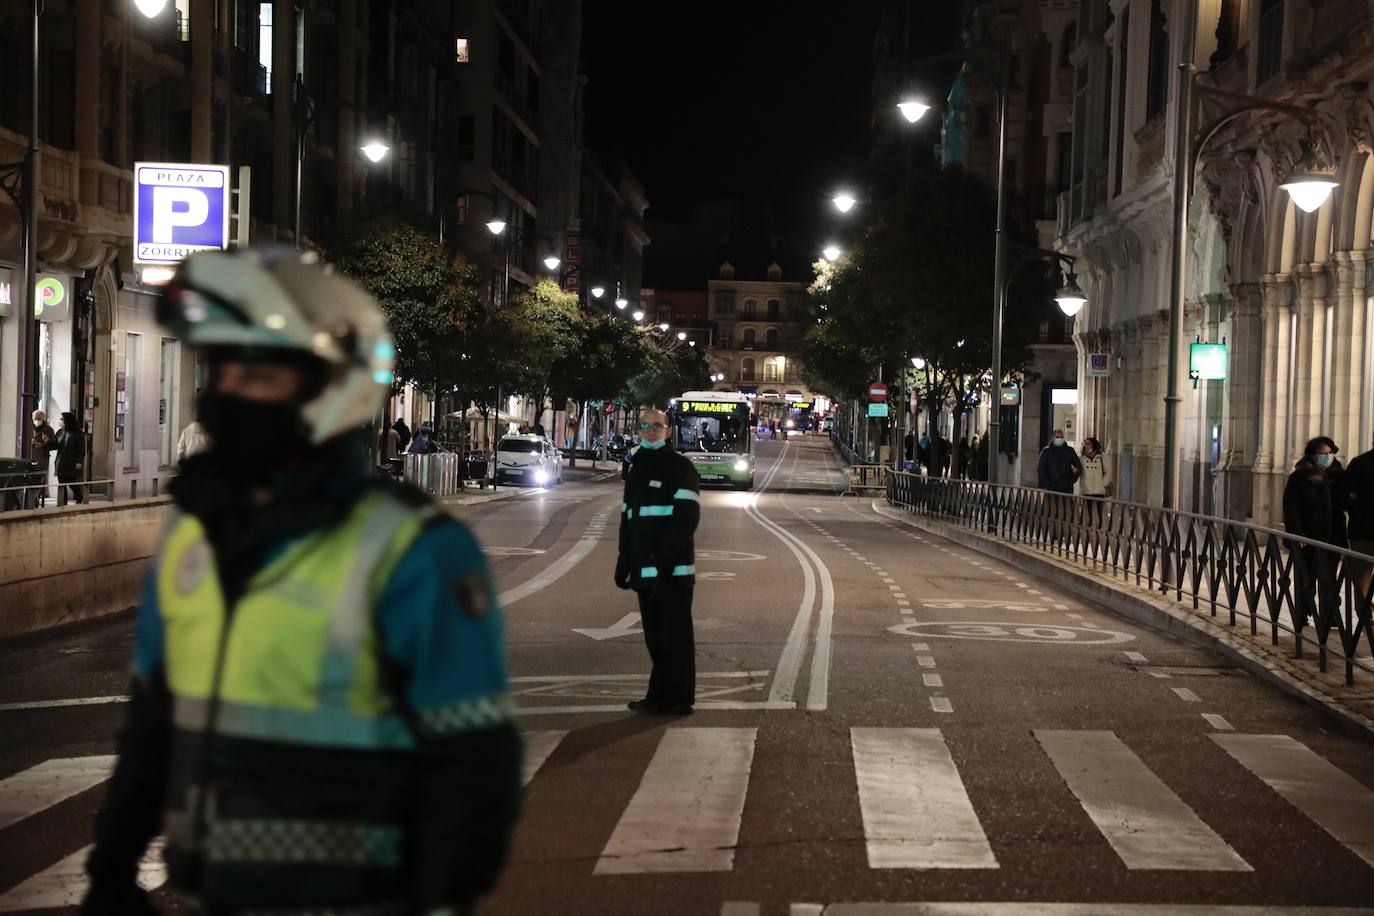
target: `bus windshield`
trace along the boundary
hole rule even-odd
[[[682,414],[677,417],[675,435],[678,450],[684,452],[743,453],[748,451],[747,417],[736,414],[699,415]]]

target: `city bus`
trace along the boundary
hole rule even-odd
[[[742,490],[752,490],[754,483],[755,462],[752,452],[753,437],[749,425],[751,409],[749,400],[743,394],[727,392],[689,391],[672,401],[669,411],[673,447],[692,461],[703,484],[726,484]]]

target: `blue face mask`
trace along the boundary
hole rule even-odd
[[[1052,444],[1055,446],[1063,446],[1065,443],[1065,438],[1056,438],[1052,439]]]
[[[1329,468],[1332,464],[1334,456],[1328,453],[1319,453],[1314,456],[1316,465],[1323,469]]]
[[[665,447],[667,440],[664,439],[653,442],[645,440],[641,442],[641,447],[650,450],[654,450]]]

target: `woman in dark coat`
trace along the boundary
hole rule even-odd
[[[1302,459],[1297,463],[1286,484],[1283,497],[1284,527],[1288,533],[1311,540],[1325,542],[1341,548],[1348,547],[1346,522],[1339,498],[1339,479],[1344,469],[1335,456],[1339,449],[1331,438],[1322,435],[1307,442]],[[1314,586],[1320,584],[1323,604],[1334,614],[1338,596],[1336,569],[1339,563],[1338,555],[1311,545],[1296,544],[1296,563],[1298,596],[1308,616],[1314,612],[1313,597]]]
[[[68,411],[61,414],[62,428],[57,432],[56,473],[59,483],[58,493],[60,506],[66,503],[66,491],[69,487],[77,504],[84,502],[83,488],[77,484],[82,478],[82,471],[85,459],[85,436],[79,425],[75,413]]]

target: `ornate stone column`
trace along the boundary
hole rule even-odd
[[[1287,459],[1295,460],[1301,452],[1302,444],[1322,430],[1323,380],[1325,365],[1325,312],[1326,274],[1320,266],[1303,265],[1297,268],[1297,299],[1295,305],[1298,317],[1297,338],[1294,343],[1297,355],[1297,363],[1292,382],[1295,387],[1294,410],[1292,421],[1294,438]]]
[[[1326,399],[1329,419],[1328,432],[1344,452],[1350,449],[1359,428],[1359,404],[1363,394],[1355,380],[1362,379],[1362,374],[1352,374],[1354,363],[1363,353],[1364,300],[1355,298],[1357,281],[1363,288],[1365,266],[1362,260],[1357,262],[1350,252],[1335,252],[1334,257],[1334,323],[1331,354],[1333,364],[1330,371],[1331,385]],[[1361,333],[1354,334],[1357,313]]]
[[[1261,409],[1261,454],[1256,460],[1254,518],[1258,524],[1271,525],[1280,519],[1282,485],[1289,467],[1290,418],[1289,407],[1291,324],[1294,284],[1290,274],[1265,275],[1261,291],[1265,328],[1265,363],[1259,398]]]
[[[1142,323],[1140,319],[1131,319],[1121,323],[1124,370],[1120,390],[1117,450],[1121,457],[1118,466],[1120,498],[1139,501],[1138,474],[1145,445],[1141,438],[1141,405],[1143,400],[1142,381]]]
[[[1228,318],[1231,361],[1229,378],[1224,384],[1222,411],[1222,451],[1218,467],[1219,483],[1218,512],[1229,518],[1241,520],[1253,517],[1254,493],[1253,477],[1260,447],[1263,378],[1267,366],[1268,348],[1262,320],[1263,292],[1259,284],[1244,284],[1233,287]]]

